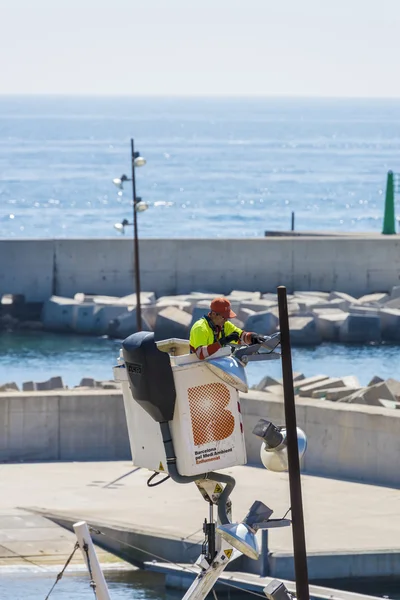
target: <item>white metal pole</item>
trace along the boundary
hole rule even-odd
[[[91,575],[96,586],[95,590],[97,599],[100,600],[111,600],[106,582],[98,560],[90,534],[89,529],[86,522],[82,521],[74,524],[73,527],[81,550],[88,570]],[[87,545],[87,552],[84,550]]]

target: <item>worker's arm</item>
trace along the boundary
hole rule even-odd
[[[224,327],[225,333],[228,335],[235,332],[239,335],[239,341],[243,344],[248,345],[253,344],[260,343],[264,341],[262,336],[253,332],[247,332],[242,330],[229,321],[227,321]]]
[[[211,344],[198,346],[196,349],[193,345],[190,346],[194,349],[195,353],[200,360],[203,360],[211,356],[215,353],[221,348],[221,344],[218,341]]]

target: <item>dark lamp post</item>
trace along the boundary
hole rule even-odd
[[[136,196],[136,183],[135,172],[136,168],[144,166],[146,161],[134,148],[134,140],[131,138],[131,164],[132,174],[130,179],[124,174],[119,178],[112,179],[115,186],[122,190],[124,182],[132,181],[133,213],[133,223],[129,223],[125,218],[121,223],[117,223],[113,226],[122,233],[125,233],[125,226],[133,225],[134,237],[134,254],[135,276],[135,283],[137,303],[136,308],[137,331],[141,331],[142,327],[141,314],[141,305],[140,294],[141,290],[140,283],[140,270],[138,234],[137,213],[146,210],[148,206],[141,198]]]

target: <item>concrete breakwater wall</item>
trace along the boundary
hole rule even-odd
[[[131,458],[122,395],[119,390],[95,390],[97,391],[62,392],[0,393],[0,461],[40,461],[125,460]],[[345,405],[332,402],[297,398],[297,425],[306,431],[308,438],[308,449],[303,463],[306,473],[396,487],[400,487],[400,472],[398,468],[398,461],[400,438],[400,411],[382,408],[358,405]],[[242,410],[249,464],[260,465],[260,441],[251,433],[259,418],[267,418],[278,424],[284,423],[284,406],[281,398],[262,392],[252,390],[247,394],[242,394]]]
[[[315,290],[328,291],[337,290],[358,296],[365,294],[389,290],[400,281],[400,239],[396,236],[367,234],[338,237],[321,236],[317,237],[278,237],[251,239],[141,239],[140,246],[141,281],[143,290],[153,290],[158,296],[176,294],[199,290],[228,294],[232,289],[274,291],[278,285],[286,285],[289,292]],[[0,294],[25,294],[27,302],[43,302],[52,295],[72,297],[78,292],[122,296],[132,293],[134,287],[132,238],[119,239],[35,240],[28,239],[0,240]]]

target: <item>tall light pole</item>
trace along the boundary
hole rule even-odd
[[[136,300],[136,311],[137,331],[142,331],[141,308],[141,301],[140,296],[141,292],[140,279],[139,241],[138,236],[137,213],[147,209],[148,205],[141,200],[141,198],[136,196],[136,186],[135,171],[136,167],[140,167],[145,165],[146,161],[134,148],[134,140],[131,138],[131,165],[132,175],[130,180],[126,175],[124,175],[112,181],[119,189],[123,189],[123,183],[127,181],[132,181],[132,192],[133,224],[134,235],[133,240],[135,278]],[[124,227],[130,224],[125,220],[120,224],[116,224],[122,227],[122,232],[124,232]],[[117,229],[121,230],[118,226]]]

